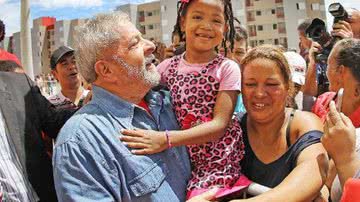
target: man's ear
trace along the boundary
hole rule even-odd
[[[51,70],[51,72],[54,77],[57,81],[59,81],[58,77],[58,73],[57,73],[56,69],[52,69],[54,70]]]
[[[95,71],[97,75],[97,77],[103,78],[105,80],[112,80],[113,71],[112,70],[110,67],[110,64],[108,62],[101,60],[100,60],[95,63]]]
[[[355,95],[356,97],[360,97],[360,83],[357,83],[355,89]]]

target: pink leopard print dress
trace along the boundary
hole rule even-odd
[[[188,191],[199,189],[207,189],[214,186],[227,187],[232,187],[242,174],[240,164],[244,154],[244,147],[241,129],[238,121],[232,121],[229,125],[225,133],[220,140],[199,145],[194,145],[188,146],[192,167],[192,177],[188,185]],[[217,95],[219,91],[220,82],[212,76],[208,74],[208,70],[216,66],[221,64],[224,59],[220,54],[217,57],[198,72],[187,73],[183,74],[178,72],[178,66],[182,56],[176,56],[171,59],[170,65],[167,69],[168,73],[165,81],[170,91],[174,108],[179,123],[182,129],[186,129],[208,121],[212,120]]]

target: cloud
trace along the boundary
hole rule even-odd
[[[32,5],[50,9],[63,8],[69,7],[72,8],[85,8],[102,6],[103,5],[103,1],[101,0],[75,0],[77,1],[71,0],[34,0],[30,3],[32,3]]]
[[[0,10],[0,18],[4,23],[6,27],[6,35],[11,37],[12,33],[20,31],[20,1],[15,2],[15,1],[0,0],[0,5],[1,3]]]

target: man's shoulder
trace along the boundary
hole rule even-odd
[[[95,104],[87,104],[75,113],[65,124],[62,128],[57,138],[56,142],[56,146],[72,141],[81,141],[89,138],[84,138],[86,137],[92,136],[102,132],[96,129],[100,128],[106,127],[106,123],[102,120],[105,116],[103,112],[99,106]]]

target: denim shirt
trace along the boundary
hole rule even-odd
[[[133,155],[127,146],[122,143],[119,139],[121,129],[130,129],[139,128],[163,131],[179,129],[168,97],[163,91],[158,92],[150,91],[145,99],[150,109],[152,116],[142,109],[97,86],[93,86],[93,98],[91,102],[79,110],[63,127],[58,137],[53,154],[53,163],[55,186],[59,201],[69,202],[74,201],[94,201],[98,202],[113,201],[147,201],[185,201],[187,180],[191,177],[190,164],[185,147],[172,148],[157,154],[149,155]]]

